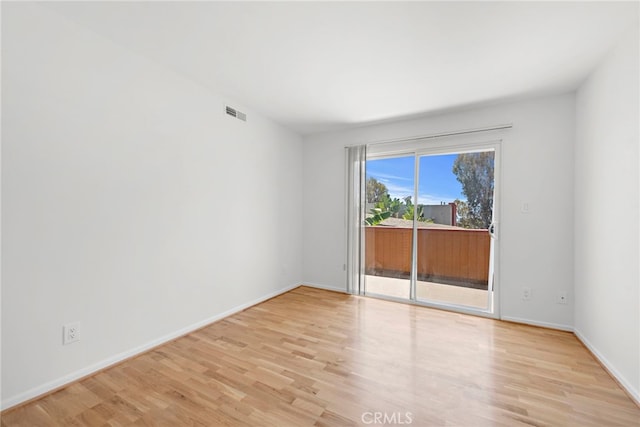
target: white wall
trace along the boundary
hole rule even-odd
[[[577,96],[577,126],[575,156],[575,228],[576,332],[640,402],[640,332],[639,221],[639,101],[639,34],[637,26],[628,32],[620,44],[592,74],[579,90]]]
[[[2,233],[2,401],[5,408],[135,351],[301,282],[302,216],[296,209],[302,202],[301,138],[249,110],[246,124],[223,115],[223,100],[197,85],[71,23],[34,4],[6,3],[2,4]],[[80,320],[82,341],[62,346],[62,324]]]
[[[504,132],[502,156],[502,219],[500,243],[501,256],[500,289],[502,295],[501,313],[503,318],[568,329],[573,326],[573,148],[575,132],[575,106],[573,93],[517,103],[505,104],[413,120],[376,125],[307,137],[304,142],[304,282],[332,288],[345,289],[345,273],[342,268],[345,260],[344,199],[344,146],[363,143],[508,123],[513,123],[513,129]],[[569,305],[556,304],[558,291],[568,291]],[[530,301],[521,300],[521,287],[530,287],[533,293]],[[529,201],[531,213],[521,214],[522,201]]]

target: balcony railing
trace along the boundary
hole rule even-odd
[[[487,289],[490,247],[490,237],[487,230],[476,230],[457,228],[448,229],[434,228],[418,228],[417,233],[417,280],[435,282],[481,289]],[[411,272],[412,228],[372,226],[365,229],[365,266],[366,274],[379,276],[408,278]]]

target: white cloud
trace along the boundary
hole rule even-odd
[[[403,181],[412,182],[413,181],[413,177],[409,178],[390,174],[380,173],[373,173],[371,174],[367,173],[367,178],[371,177],[376,179],[379,181],[388,182],[391,180],[399,180]]]
[[[395,198],[403,199],[410,195],[413,201],[415,191],[412,178],[406,178],[388,174],[379,174],[368,174],[368,177],[372,177],[383,183],[387,188],[391,197],[391,198]],[[437,194],[421,193],[419,196],[418,203],[426,205],[440,205],[442,202],[447,203],[453,202],[457,197],[457,196]],[[409,185],[403,185],[397,181],[404,181],[410,183]],[[463,198],[461,195],[457,198]]]
[[[414,192],[414,188],[411,186],[403,186],[392,183],[386,184],[389,193],[392,198],[398,198],[402,199],[408,196],[412,196],[413,198]]]
[[[449,195],[430,194],[426,193],[422,193],[418,195],[418,203],[428,205],[440,205],[442,202],[447,203],[453,202],[456,198]],[[408,196],[411,196],[413,201],[414,195],[414,188],[409,186],[401,186],[391,183],[386,186],[392,199],[393,198],[403,199]]]

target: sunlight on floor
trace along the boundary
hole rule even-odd
[[[417,299],[449,304],[460,305],[483,309],[487,309],[487,291],[483,290],[435,283],[418,281],[416,287]],[[409,280],[379,276],[366,275],[366,293],[375,294],[405,299],[409,299]]]

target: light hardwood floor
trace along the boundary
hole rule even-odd
[[[572,334],[380,300],[300,287],[123,363],[41,399],[2,414],[2,426],[81,426],[126,425],[207,426],[230,425],[269,426],[313,426],[373,425],[377,413],[380,421],[395,421],[397,425],[432,426],[640,426],[640,410]]]

